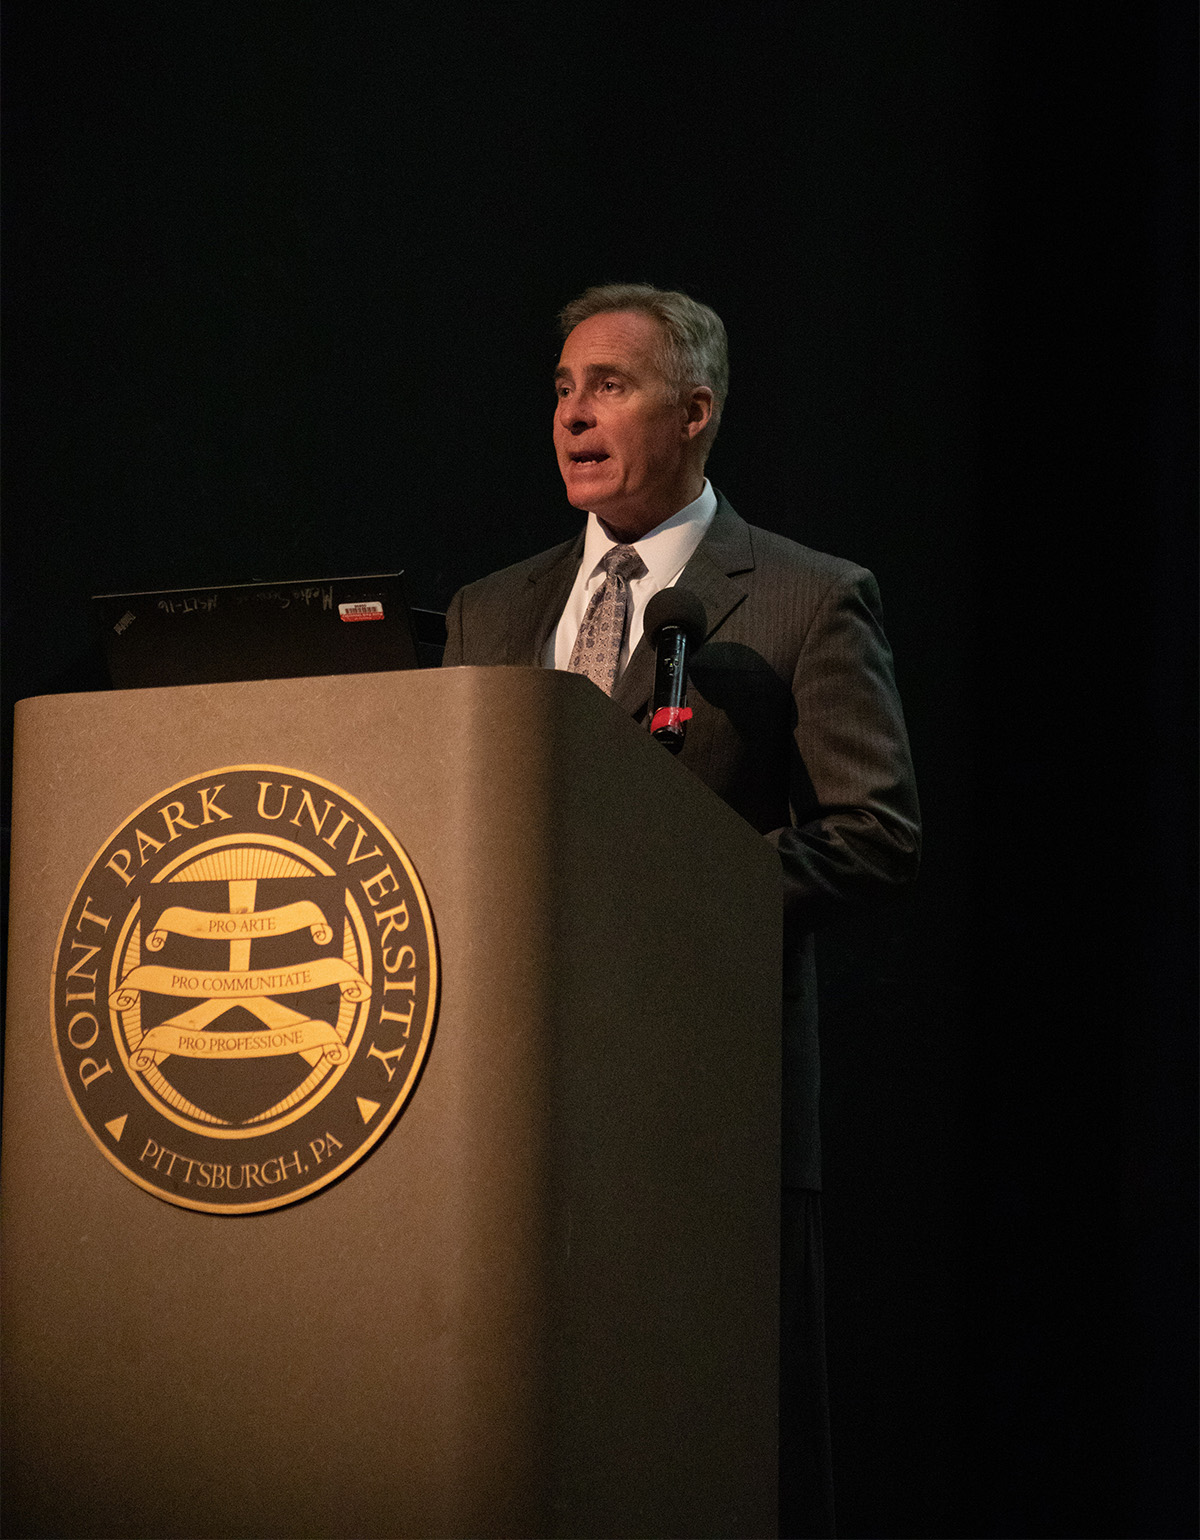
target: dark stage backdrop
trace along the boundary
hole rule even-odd
[[[566,537],[575,527],[550,452],[555,311],[590,282],[631,278],[688,290],[720,311],[732,336],[732,392],[710,475],[751,521],[871,566],[880,580],[929,823],[926,869],[910,903],[822,938],[830,1360],[841,1533],[846,1536],[1188,1535],[1194,1532],[1193,1178],[1191,665],[1192,21],[1184,6],[1045,8],[1021,24],[991,5],[804,3],[591,10],[335,3],[10,4],[5,8],[6,702],[86,680],[86,597],[93,592],[406,569],[414,602],[442,610],[458,585]]]

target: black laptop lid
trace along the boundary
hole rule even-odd
[[[92,600],[113,687],[131,688],[360,673],[416,668],[418,661],[411,616],[400,573],[97,596]]]

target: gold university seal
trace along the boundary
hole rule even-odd
[[[251,765],[213,770],[170,788],[144,804],[103,846],[76,891],[59,936],[51,984],[54,1042],[62,1077],[79,1117],[105,1156],[133,1182],[171,1203],[212,1213],[241,1214],[270,1209],[308,1196],[344,1173],[376,1144],[400,1113],[416,1085],[432,1036],[438,997],[437,944],[429,904],[411,860],[389,830],[349,793],[305,771]]]

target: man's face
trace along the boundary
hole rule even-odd
[[[711,415],[712,393],[700,387],[681,398],[661,376],[655,353],[660,323],[645,313],[624,311],[598,314],[578,324],[566,338],[556,375],[557,405],[554,421],[554,443],[569,502],[581,510],[593,510],[616,535],[635,540],[698,496],[703,486],[702,462],[694,442]]]

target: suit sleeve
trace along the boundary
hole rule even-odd
[[[817,607],[801,645],[792,681],[795,715],[789,785],[792,826],[771,831],[767,837],[777,846],[783,867],[785,904],[790,921],[806,928],[831,920],[844,905],[877,899],[908,884],[916,875],[920,851],[920,817],[908,739],[894,677],[891,653],[881,626],[879,596],[874,577],[864,569],[856,568],[832,581]]]

